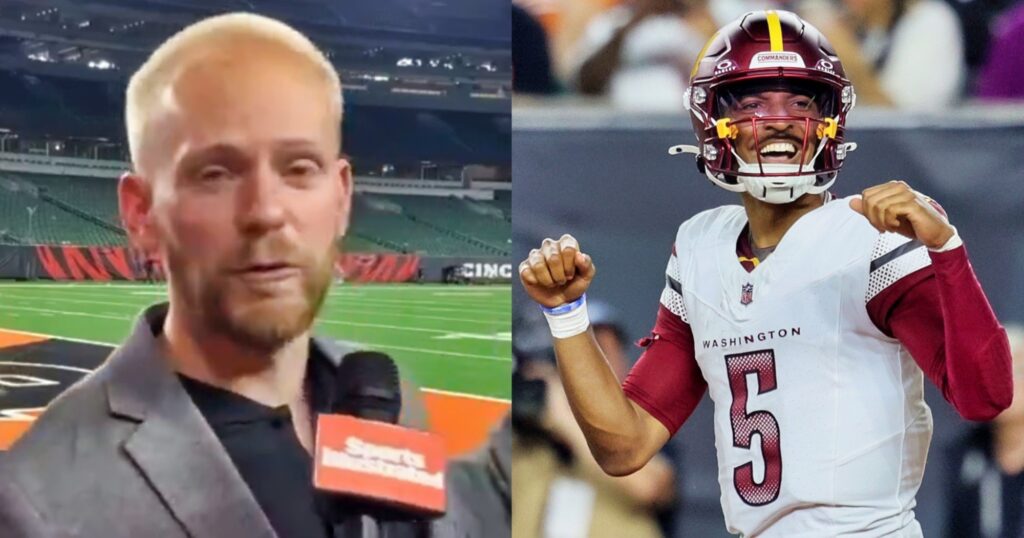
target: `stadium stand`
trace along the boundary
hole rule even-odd
[[[490,202],[432,195],[357,193],[354,200],[352,229],[344,244],[348,252],[395,252],[450,256],[507,255],[511,234],[510,201],[508,197]],[[0,172],[0,186],[3,200],[0,212],[0,241],[19,244],[28,243],[91,245],[123,245],[126,237],[119,225],[115,179],[73,177],[49,174]],[[29,217],[29,207],[35,207],[33,216]]]
[[[58,200],[77,207],[89,214],[111,224],[117,225],[119,221],[117,204],[116,181],[112,180],[98,180],[94,178],[72,178],[54,175],[36,174],[22,174],[18,177],[34,184],[43,192]]]
[[[23,244],[94,245],[109,246],[125,244],[125,234],[115,226],[105,222],[75,206],[52,197],[32,183],[9,174],[2,174],[0,178],[0,240],[10,243]]]
[[[512,195],[511,191],[495,191],[495,197],[491,204],[500,209],[503,213],[505,219],[510,223],[512,219]]]
[[[353,213],[353,234],[387,248],[402,252],[439,255],[505,255],[508,251],[507,245],[500,247],[472,235],[479,230],[487,230],[484,235],[492,238],[501,234],[501,229],[505,227],[504,240],[506,244],[511,235],[508,223],[494,217],[484,225],[473,221],[475,215],[466,209],[445,211],[444,217],[432,220],[424,215],[423,207],[449,205],[449,200],[433,196],[361,194],[355,197]]]
[[[391,199],[402,206],[404,214],[414,221],[478,246],[489,254],[500,254],[507,251],[511,235],[511,223],[504,219],[505,215],[501,210],[493,206],[471,200],[452,197],[445,198],[409,196],[391,196]]]
[[[509,199],[481,201],[444,197],[451,194],[489,199],[491,189],[509,188],[511,76],[510,40],[506,12],[475,0],[450,0],[443,5],[427,5],[411,0],[382,0],[371,3],[347,3],[343,9],[320,0],[173,0],[139,0],[69,5],[66,1],[4,0],[0,9],[0,27],[13,32],[0,36],[0,177],[8,179],[1,188],[0,242],[24,244],[124,245],[126,238],[120,227],[116,198],[116,176],[129,158],[123,120],[125,83],[154,44],[176,32],[184,24],[215,12],[251,9],[299,26],[340,71],[346,108],[342,127],[345,153],[367,181],[356,189],[352,227],[343,244],[347,252],[393,252],[434,256],[507,256],[511,234]]]

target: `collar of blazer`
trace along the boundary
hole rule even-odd
[[[271,538],[276,536],[265,515],[214,433],[193,403],[162,355],[152,329],[166,317],[168,304],[164,303],[149,307],[138,320],[130,336],[108,359],[109,371],[106,388],[111,415],[122,419],[139,422],[139,427],[123,442],[123,449],[192,538],[250,537]]]

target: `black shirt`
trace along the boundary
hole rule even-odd
[[[312,457],[298,441],[288,406],[269,407],[242,396],[184,376],[179,375],[183,386],[220,441],[278,536],[282,538],[326,538],[330,536],[328,526],[319,513],[312,478]]]

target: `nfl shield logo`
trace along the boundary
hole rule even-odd
[[[750,283],[742,284],[741,291],[740,303],[745,306],[750,304],[752,302],[753,290],[753,285]]]

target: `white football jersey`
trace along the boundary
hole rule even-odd
[[[931,413],[923,398],[923,373],[899,342],[880,331],[870,320],[865,303],[893,282],[931,263],[926,248],[897,234],[879,234],[863,216],[853,211],[846,200],[833,201],[804,215],[788,231],[772,255],[748,274],[737,259],[736,244],[747,220],[743,207],[727,206],[700,213],[680,226],[667,271],[667,283],[661,302],[690,325],[694,336],[695,355],[713,401],[721,499],[728,531],[750,537],[921,536],[914,514],[915,496],[921,482],[932,431]]]

